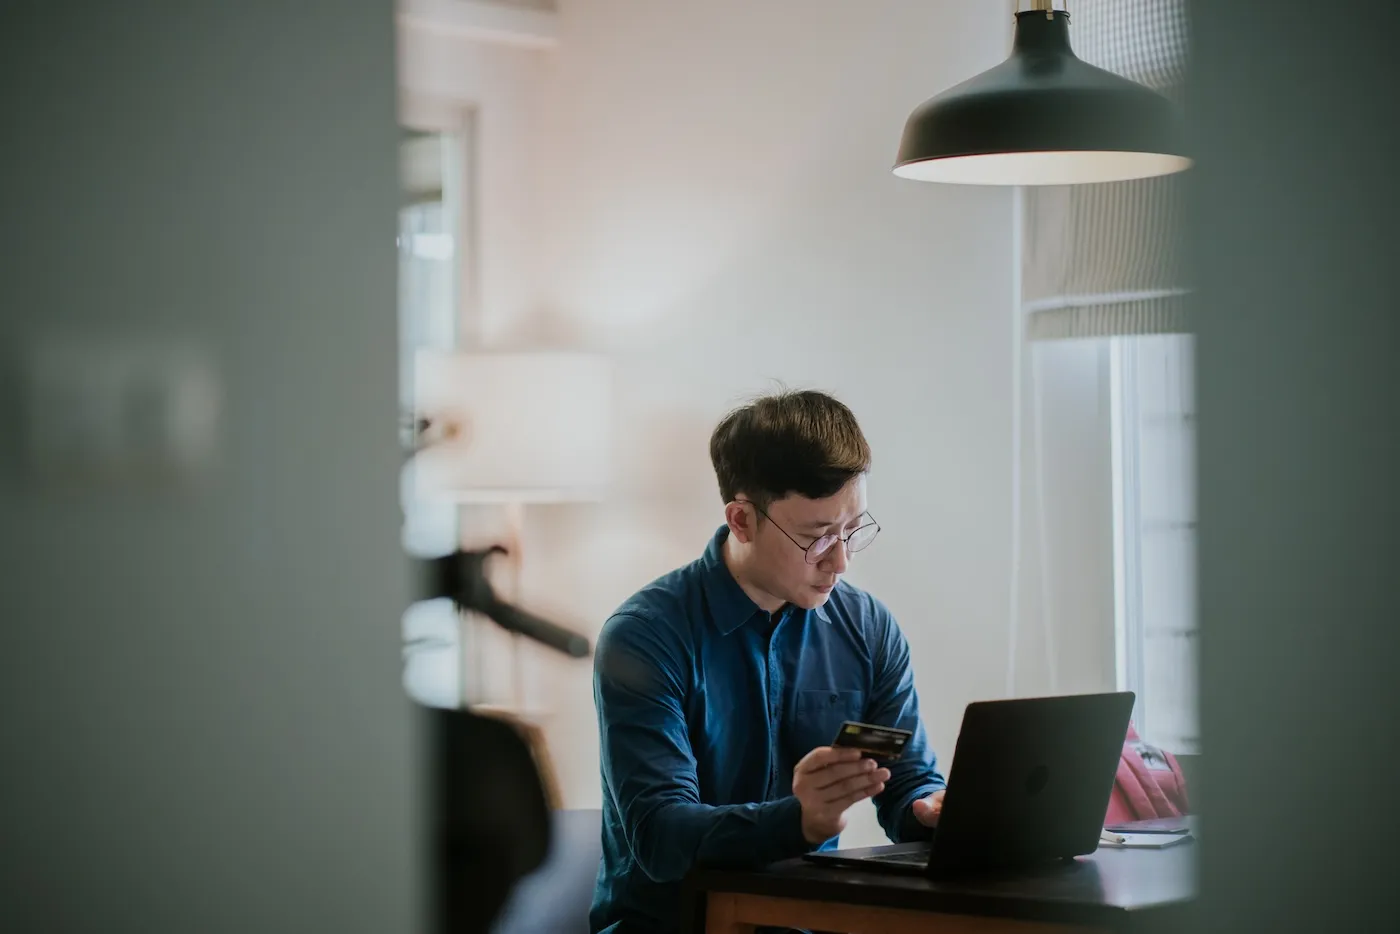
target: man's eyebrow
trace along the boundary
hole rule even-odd
[[[816,520],[799,525],[798,528],[805,531],[816,531],[828,528],[838,524],[837,519],[830,519],[828,520]],[[858,521],[866,514],[863,512],[856,516],[846,520],[843,524],[848,524]]]

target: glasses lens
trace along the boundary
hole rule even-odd
[[[837,535],[826,535],[814,542],[806,553],[806,563],[811,564],[817,564],[832,549],[839,539]]]
[[[877,535],[880,527],[872,522],[858,528],[852,533],[847,542],[847,548],[849,552],[854,553],[860,551],[869,545]]]

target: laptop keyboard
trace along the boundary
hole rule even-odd
[[[927,851],[884,854],[867,857],[870,861],[905,865],[926,866],[929,860],[929,855]]]

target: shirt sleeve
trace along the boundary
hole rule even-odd
[[[670,629],[637,616],[613,616],[599,637],[595,660],[594,692],[600,731],[600,756],[605,786],[622,821],[629,847],[638,868],[656,882],[678,881],[696,864],[753,866],[796,856],[815,848],[802,834],[800,802],[791,796],[773,802],[716,806],[702,804],[685,715],[687,654]]]
[[[907,642],[888,609],[872,598],[874,606],[871,622],[873,677],[867,718],[873,723],[892,725],[913,732],[901,758],[889,766],[891,776],[882,793],[875,798],[878,819],[888,838],[897,843],[928,839],[932,832],[914,817],[911,806],[914,801],[945,788],[945,779],[938,770],[936,756],[930,748],[920,715]]]

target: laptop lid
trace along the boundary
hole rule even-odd
[[[929,867],[931,873],[950,868],[991,868],[1024,865],[1094,852],[1097,846],[1136,695],[1131,692],[974,702],[966,708],[955,751],[942,813],[932,846]]]

